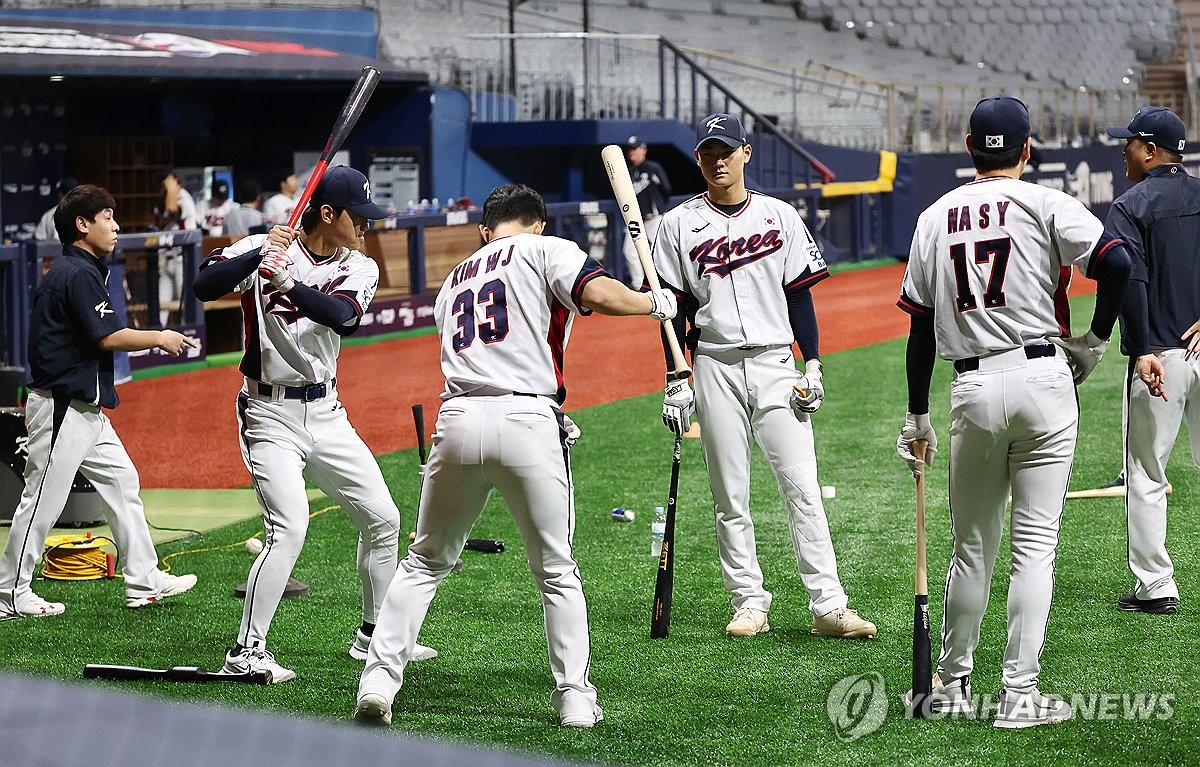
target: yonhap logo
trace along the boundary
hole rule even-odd
[[[834,685],[827,698],[827,713],[834,727],[836,736],[840,741],[848,743],[875,732],[883,725],[888,709],[888,702],[883,677],[878,673],[873,672],[844,678]]]

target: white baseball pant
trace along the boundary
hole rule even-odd
[[[163,586],[164,575],[158,568],[158,557],[146,522],[137,471],[106,414],[99,407],[72,400],[64,406],[56,437],[54,433],[55,401],[47,390],[33,389],[29,395],[25,412],[28,436],[24,491],[14,515],[7,544],[0,560],[0,606],[11,612],[29,598],[36,561],[42,556],[45,539],[65,507],[77,470],[93,484],[108,508],[107,516],[120,557],[127,596],[134,597],[156,592]]]
[[[767,458],[787,506],[789,525],[800,577],[809,593],[809,608],[818,616],[847,605],[848,600],[838,577],[837,564],[818,483],[813,432],[809,418],[798,419],[790,408],[789,399],[797,374],[789,345],[719,352],[701,350],[694,359],[697,418],[701,426],[701,442],[714,503],[718,549],[725,587],[733,593],[732,605],[735,611],[747,606],[769,612],[773,596],[764,587],[750,511],[750,472],[751,438],[756,440]]]
[[[550,702],[560,716],[594,711],[597,691],[588,678],[590,663],[590,636],[586,604],[579,571],[572,553],[574,518],[573,490],[561,414],[550,398],[519,395],[453,397],[442,404],[424,480],[416,535],[389,588],[372,639],[358,691],[359,699],[371,692],[392,701],[403,684],[403,673],[438,585],[451,571],[493,488],[501,493],[521,535],[530,569],[542,597],[550,663],[555,686]]]
[[[1182,422],[1187,424],[1193,462],[1200,468],[1200,360],[1186,361],[1184,349],[1169,349],[1157,353],[1162,363],[1169,399],[1165,402],[1160,398],[1151,396],[1133,370],[1127,383],[1126,400],[1126,453],[1125,464],[1129,567],[1136,579],[1134,594],[1139,600],[1180,596],[1173,572],[1173,564],[1166,548],[1167,515],[1166,468]]]
[[[1002,686],[1015,691],[1026,692],[1037,684],[1053,590],[1055,553],[1077,435],[1078,405],[1070,368],[1062,356],[1027,359],[1023,347],[981,359],[978,370],[956,374],[951,386],[950,500],[953,549],[947,579],[939,673],[944,680],[971,674],[1001,535],[1009,490],[1012,494],[1011,545],[1012,566],[1007,599],[1008,635],[1002,671]]]
[[[372,453],[355,431],[332,388],[325,398],[307,402],[251,393],[252,382],[238,395],[237,410],[243,460],[250,472],[264,517],[265,546],[250,569],[238,643],[248,647],[265,647],[266,636],[304,542],[309,522],[309,503],[305,488],[305,475],[345,511],[358,529],[357,566],[363,590],[362,615],[364,622],[375,623],[386,590],[396,570],[400,515]]]

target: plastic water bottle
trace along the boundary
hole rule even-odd
[[[422,198],[419,207],[419,212],[423,213],[427,213],[431,211],[431,204],[429,198]]]
[[[439,198],[433,197],[430,203],[430,212],[437,213],[441,210]]]
[[[416,212],[417,206],[415,201],[410,199],[407,203],[405,211],[407,215],[412,215]]]
[[[665,509],[660,505],[655,508],[655,517],[652,523],[651,554],[656,557],[660,557],[666,530],[666,514]]]

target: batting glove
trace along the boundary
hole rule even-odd
[[[672,291],[665,289],[651,290],[647,295],[651,298],[651,310],[648,315],[660,321],[664,321],[672,319],[676,316],[678,308],[676,297]]]
[[[575,422],[567,415],[563,413],[563,426],[566,435],[565,440],[567,446],[572,447],[581,435],[581,430]]]
[[[930,466],[936,453],[937,441],[936,434],[930,423],[929,414],[914,414],[910,412],[906,414],[905,424],[897,440],[897,451],[901,459],[907,463],[915,478],[920,476],[926,466]],[[921,439],[928,443],[926,449],[923,463],[914,453],[912,443]]]
[[[668,381],[665,390],[663,409],[663,422],[676,435],[683,435],[690,427],[690,420],[695,409],[693,392],[685,377]]]
[[[259,275],[263,278],[269,280],[272,285],[282,292],[287,292],[295,286],[295,282],[288,270],[290,260],[283,249],[275,245],[270,245],[266,249],[258,269]]]
[[[804,375],[800,376],[794,386],[788,402],[797,418],[802,418],[817,411],[823,402],[824,396],[822,368],[820,361],[815,359],[806,362],[806,371]]]
[[[1099,363],[1109,343],[1109,339],[1101,339],[1090,330],[1082,336],[1061,339],[1057,342],[1067,353],[1069,363],[1073,373],[1074,383],[1079,384],[1083,382]]]

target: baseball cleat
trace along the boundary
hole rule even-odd
[[[356,723],[365,726],[384,727],[392,724],[392,714],[391,705],[382,695],[367,693],[358,700],[353,719]]]
[[[179,576],[164,574],[163,585],[155,592],[139,595],[127,594],[126,606],[130,608],[140,608],[186,592],[192,588],[197,582],[197,576],[193,574],[187,574]]]
[[[356,636],[348,651],[349,656],[360,661],[366,660],[371,638],[360,629],[356,629]],[[410,660],[417,661],[431,659],[437,657],[438,653],[435,649],[416,643]]]
[[[946,713],[971,713],[973,709],[969,675],[943,682],[939,674],[934,674],[932,678],[931,690],[928,700],[928,712],[937,714]],[[911,711],[913,702],[913,692],[910,688],[904,696],[904,706]]]
[[[1005,688],[999,692],[997,712],[993,723],[993,727],[1013,729],[1025,728],[1064,721],[1071,719],[1073,714],[1072,708],[1065,701],[1042,695],[1036,687],[1027,693],[1017,693]]]
[[[736,611],[734,616],[726,628],[726,634],[730,637],[751,637],[761,633],[765,633],[771,630],[767,621],[768,612],[759,609],[750,607],[745,607]]]
[[[283,667],[276,662],[272,653],[263,648],[244,648],[239,651],[231,648],[227,653],[222,672],[230,674],[246,674],[252,672],[269,672],[272,684],[282,683],[293,679],[297,676],[294,671]]]
[[[0,612],[0,620],[22,617],[48,617],[63,614],[65,610],[65,604],[47,601],[34,593],[30,592],[30,597],[16,608],[16,613]]]
[[[810,633],[816,635],[839,638],[873,638],[877,632],[875,624],[860,617],[856,611],[846,607],[841,607],[822,615],[814,617]]]
[[[580,729],[590,729],[597,723],[604,719],[604,715],[603,711],[599,705],[595,705],[592,712],[573,714],[562,714],[560,720],[561,726]]]
[[[1173,614],[1177,612],[1178,597],[1166,597],[1147,599],[1136,598],[1134,591],[1118,596],[1117,605],[1121,611],[1132,611],[1156,614]]]

